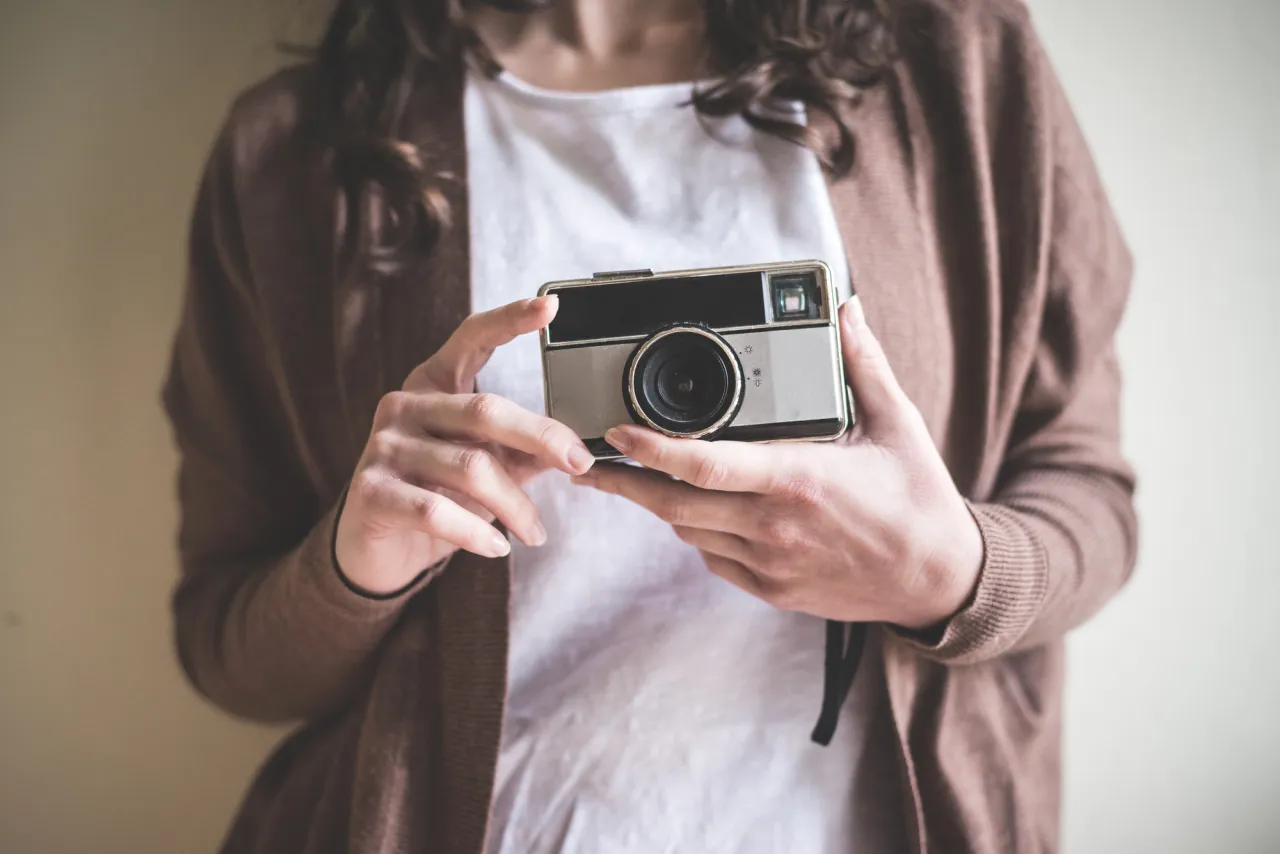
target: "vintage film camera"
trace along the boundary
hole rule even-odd
[[[795,262],[654,273],[648,270],[598,273],[589,279],[548,282],[538,293],[559,296],[558,316],[540,333],[547,414],[575,430],[598,459],[614,459],[621,455],[602,439],[609,427],[634,422],[675,437],[755,442],[832,440],[846,433],[853,419],[853,408],[844,377],[834,291],[828,266],[820,261]]]

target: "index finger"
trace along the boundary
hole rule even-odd
[[[575,478],[575,482],[609,494],[619,495],[644,508],[673,526],[728,533],[748,538],[759,533],[762,521],[754,497],[743,493],[717,493],[674,480],[659,472],[632,466],[615,464],[597,466],[585,475]]]
[[[555,294],[515,302],[489,311],[473,314],[464,320],[441,348],[414,371],[404,385],[406,390],[429,388],[451,393],[463,393],[471,390],[477,375],[492,355],[494,350],[522,335],[539,330],[551,322],[558,310],[558,298]]]
[[[704,489],[735,492],[769,493],[777,491],[784,478],[779,465],[783,456],[782,449],[729,441],[711,442],[701,440],[672,438],[643,427],[625,425],[608,430],[605,440],[625,455],[649,468],[664,472],[685,482]]]
[[[552,419],[529,412],[510,400],[491,394],[463,394],[459,395],[428,394],[418,396],[412,404],[415,420],[428,435],[493,443],[525,453],[572,474],[581,474],[592,466],[594,458],[578,436],[572,429]]]

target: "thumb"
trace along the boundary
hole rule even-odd
[[[440,349],[413,372],[404,385],[407,390],[427,388],[448,393],[466,393],[473,388],[476,376],[488,361],[496,348],[512,341],[521,335],[539,330],[553,321],[558,309],[558,297],[553,294],[536,298],[517,301],[489,311],[474,314],[465,319]]]
[[[896,422],[911,405],[895,376],[882,347],[869,328],[858,297],[854,296],[842,305],[839,312],[841,342],[846,379],[868,428],[873,428],[877,423]]]

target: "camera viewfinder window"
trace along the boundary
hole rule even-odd
[[[817,319],[821,316],[821,298],[816,275],[812,272],[801,274],[786,274],[773,276],[770,280],[774,321],[787,321]]]

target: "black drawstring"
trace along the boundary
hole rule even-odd
[[[865,644],[867,626],[863,623],[845,623],[829,620],[826,624],[825,670],[821,713],[811,736],[813,741],[824,746],[829,744],[835,732],[841,708],[854,681]],[[847,643],[845,637],[846,627],[848,631]]]

